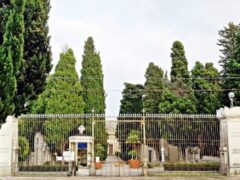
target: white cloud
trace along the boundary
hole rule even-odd
[[[119,1],[103,0],[99,1],[95,0],[88,1],[82,0],[51,0],[52,9],[50,16],[50,33],[52,37],[51,42],[53,50],[54,64],[57,63],[59,54],[63,46],[67,43],[73,49],[78,61],[77,67],[78,73],[80,69],[84,43],[88,36],[92,36],[95,41],[96,49],[100,51],[105,79],[105,88],[107,91],[107,114],[116,115],[118,112],[120,100],[124,82],[140,83],[144,83],[144,74],[149,62],[152,61],[166,70],[170,70],[171,61],[170,56],[171,46],[174,40],[181,40],[184,44],[190,67],[194,66],[194,61],[198,60],[203,62],[212,61],[217,64],[219,54],[217,44],[217,32],[229,21],[238,21],[240,16],[238,9],[240,5],[240,1],[234,0],[230,2],[226,0],[219,1],[215,0],[210,1],[204,0],[184,0],[180,1],[156,0],[125,0]]]

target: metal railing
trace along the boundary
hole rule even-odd
[[[66,173],[71,170],[71,174],[80,173],[90,175],[115,176],[148,175],[157,174],[163,172],[192,171],[201,171],[205,172],[212,171],[218,171],[219,165],[219,148],[220,144],[219,123],[215,115],[193,115],[171,114],[121,114],[116,117],[109,117],[102,114],[39,114],[37,115],[22,115],[19,121],[19,172],[24,173],[32,173],[37,172],[59,174]],[[73,150],[75,154],[74,160],[70,162],[64,158],[63,152]],[[77,136],[81,136],[78,147],[70,145],[69,138]],[[128,160],[138,160],[140,163],[140,168],[134,169],[130,168],[131,162]],[[95,169],[95,157],[98,156],[103,163],[101,169]],[[88,137],[94,140],[85,147],[83,144],[87,141],[81,140]],[[78,128],[84,126],[84,132],[80,134]]]

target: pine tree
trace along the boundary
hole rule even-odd
[[[224,27],[222,31],[221,29],[218,34],[219,34],[220,38],[219,40],[218,38],[218,45],[221,46],[220,52],[222,53],[222,56],[220,56],[220,60],[219,62],[223,69],[222,68],[221,74],[223,75],[226,73],[227,69],[227,65],[228,61],[234,57],[234,55],[236,47],[236,38],[237,34],[240,30],[240,26],[238,25],[233,24],[235,23],[230,22],[227,27]]]
[[[84,101],[86,104],[85,111],[83,112],[87,113],[91,113],[92,109],[94,109],[96,113],[104,113],[106,105],[105,104],[105,93],[103,85],[103,75],[101,62],[100,58],[100,54],[96,52],[94,42],[92,37],[89,37],[85,43],[84,50],[82,65],[81,74],[81,83],[83,87],[83,95]]]
[[[220,63],[222,67],[221,75],[223,78],[221,82],[222,83],[222,87],[223,89],[227,89],[227,91],[223,91],[221,104],[229,106],[229,101],[228,94],[230,91],[234,91],[238,89],[240,89],[240,80],[237,78],[233,78],[235,77],[239,77],[240,67],[240,26],[229,22],[228,27],[224,27],[224,29],[219,31],[220,40],[219,38],[218,43],[218,45],[222,47],[221,48],[220,50],[222,54],[221,58]],[[235,105],[240,105],[240,94],[237,90],[235,93]]]
[[[164,89],[163,71],[161,68],[153,63],[149,63],[149,65],[146,71],[145,76],[146,80],[144,85],[144,89],[145,95],[143,102],[144,109],[145,109],[147,113],[157,113],[159,112],[159,108],[158,107],[161,100],[162,93],[163,87]]]
[[[9,13],[5,28],[4,33],[3,43],[0,48],[0,87],[1,91],[0,92],[0,119],[2,123],[5,120],[6,116],[12,114],[14,110],[14,105],[12,100],[15,94],[16,90],[16,77],[19,71],[20,66],[23,58],[23,48],[24,40],[23,36],[24,30],[24,20],[23,15],[25,4],[25,0],[13,0],[11,1],[13,8]]]
[[[218,107],[219,109],[220,97],[220,88],[221,90],[220,84],[218,80],[219,75],[218,71],[213,65],[213,63],[206,63],[205,66],[199,62],[197,60],[194,67],[191,72],[192,79],[192,87],[194,91],[194,94],[196,98],[196,103],[197,112],[205,114],[210,113],[215,113],[217,109]]]
[[[121,101],[120,110],[120,114],[127,113],[125,114],[137,113],[141,113],[143,108],[143,106],[142,97],[144,88],[142,85],[138,84],[124,83],[125,87],[122,93],[123,96]]]
[[[27,0],[26,3],[26,9],[24,14],[25,26],[25,32],[24,37],[25,41],[24,46],[24,60],[20,69],[20,71],[17,77],[17,92],[14,101],[16,108],[14,113],[18,115],[29,111],[30,102],[36,99],[39,94],[44,90],[46,78],[51,69],[51,49],[49,45],[50,38],[48,35],[48,27],[47,23],[49,10],[46,10],[47,6],[50,10],[49,4],[45,4],[43,0]],[[29,106],[25,106],[28,104]]]

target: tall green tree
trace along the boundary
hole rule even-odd
[[[235,77],[239,77],[240,67],[240,26],[233,23],[229,23],[227,27],[224,27],[224,29],[219,31],[219,35],[220,37],[218,41],[218,45],[221,47],[220,51],[222,54],[221,58],[219,62],[222,67],[221,75],[222,77],[222,88],[226,91],[223,91],[222,98],[222,104],[225,105],[229,105],[229,101],[228,94],[231,91],[235,91],[235,90],[240,89],[240,79]],[[235,93],[236,94],[235,101],[235,105],[240,105],[240,92],[236,91]]]
[[[103,80],[103,74],[100,56],[99,52],[96,52],[94,41],[92,37],[89,37],[85,43],[84,50],[82,65],[81,74],[81,83],[83,87],[83,98],[86,104],[84,113],[91,113],[92,109],[94,109],[96,113],[104,113],[106,108],[105,101],[105,94]]]
[[[31,101],[36,99],[39,94],[44,90],[45,86],[46,79],[52,67],[51,62],[52,58],[51,57],[50,38],[48,34],[48,16],[50,5],[45,2],[47,0],[27,0],[26,3],[24,15],[25,32],[24,37],[25,42],[24,45],[24,60],[21,67],[20,66],[20,71],[17,77],[17,92],[14,101],[15,107],[16,105],[15,114],[17,115],[28,112],[30,110],[29,107],[31,105]]]
[[[11,1],[9,0],[1,0],[0,3],[0,45],[2,45],[3,41],[4,33],[6,24],[10,11],[12,7]]]
[[[0,121],[2,122],[5,120],[6,116],[12,114],[14,110],[13,98],[15,94],[16,90],[16,77],[19,71],[19,68],[22,62],[23,56],[23,49],[24,39],[23,35],[24,31],[24,20],[23,15],[25,4],[25,0],[12,0],[11,2],[13,7],[11,11],[10,9],[4,32],[3,42],[0,48],[0,90],[1,88],[0,95]]]
[[[171,51],[172,49],[171,56],[172,60],[171,73],[171,80],[172,82],[176,82],[178,80],[177,78],[181,79],[182,78],[189,78],[188,64],[187,59],[185,55],[185,52],[183,44],[179,41],[175,41],[172,46]],[[188,81],[188,79],[183,79],[183,82],[187,83]]]
[[[195,103],[196,103],[193,91],[191,87],[191,82],[189,78],[190,77],[188,69],[188,64],[183,44],[179,41],[175,41],[172,46],[171,59],[172,57],[171,76],[171,83],[167,83],[163,91],[162,95],[161,102],[159,105],[159,112],[164,113],[177,113],[188,114],[195,113],[196,111]],[[165,82],[167,82],[166,79]]]
[[[65,52],[61,53],[59,62],[56,67],[54,74],[49,77],[45,91],[41,94],[33,107],[33,113],[44,113],[48,114],[55,113],[64,113],[62,114],[70,113],[74,114],[75,113],[83,113],[84,111],[85,104],[82,97],[82,87],[79,80],[75,67],[76,61],[72,49],[69,49]]]
[[[234,56],[236,48],[236,38],[237,34],[240,30],[240,26],[231,22],[227,24],[229,25],[225,27],[221,30],[218,33],[220,37],[217,44],[221,47],[220,52],[223,54],[220,56],[220,60],[219,62],[223,69],[222,69],[221,73],[223,76],[226,72],[227,74],[228,67],[227,67],[229,60],[234,58]]]
[[[61,53],[59,62],[56,67],[55,73],[49,77],[45,91],[41,94],[33,107],[33,113],[56,114],[79,114],[84,112],[85,104],[82,97],[82,88],[76,71],[75,66],[76,61],[72,50],[69,49],[65,52]],[[61,153],[64,149],[70,132],[74,129],[76,125],[71,118],[66,119],[58,118],[52,119],[50,118],[44,122],[43,126],[45,131],[47,143],[51,145],[54,145],[54,149]]]
[[[144,86],[144,94],[145,96],[143,102],[144,109],[145,109],[147,113],[157,113],[159,112],[159,108],[158,107],[161,100],[162,92],[162,91],[164,87],[164,82],[163,77],[164,73],[162,69],[158,66],[151,62],[152,63],[149,63],[148,67],[145,73],[145,76],[146,80]]]
[[[142,97],[144,88],[143,85],[138,84],[124,83],[125,87],[122,93],[122,98],[120,108],[120,114],[127,113],[125,114],[137,113],[141,113],[143,108],[143,106]]]
[[[220,91],[221,89],[219,79],[218,81],[219,74],[218,70],[213,66],[213,63],[206,63],[205,66],[199,62],[197,61],[191,72],[192,80],[192,87],[194,91],[194,94],[196,98],[196,103],[197,112],[206,114],[211,113],[215,113],[220,104]]]

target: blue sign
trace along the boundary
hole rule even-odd
[[[87,149],[87,143],[78,143],[78,149]]]

